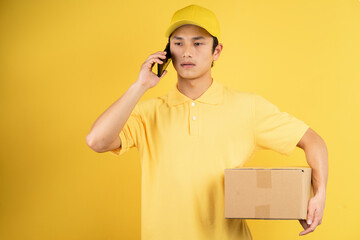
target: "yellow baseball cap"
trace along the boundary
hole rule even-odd
[[[168,38],[174,30],[183,25],[188,24],[196,25],[203,28],[207,31],[213,36],[219,39],[220,35],[220,27],[219,22],[214,13],[208,9],[195,4],[192,4],[176,11],[173,15],[170,24],[165,33],[165,36]]]

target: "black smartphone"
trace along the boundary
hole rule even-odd
[[[159,58],[163,61],[163,64],[158,64],[157,62],[157,76],[160,77],[161,77],[161,76],[171,61],[170,44],[171,43],[168,43],[164,51],[166,51],[166,59]]]

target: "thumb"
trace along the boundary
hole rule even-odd
[[[312,224],[314,217],[314,209],[311,207],[310,206],[308,211],[307,218],[307,224],[310,225]]]

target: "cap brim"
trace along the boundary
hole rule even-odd
[[[207,30],[200,24],[196,22],[187,20],[183,20],[176,22],[171,25],[166,31],[164,36],[168,38],[171,34],[174,31],[178,28],[183,25],[190,24],[198,26],[202,28],[208,32],[209,32],[210,35],[214,35]]]

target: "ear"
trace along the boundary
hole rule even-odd
[[[213,55],[214,56],[213,59],[214,60],[216,61],[220,56],[221,53],[223,48],[223,44],[219,43],[216,47]]]

